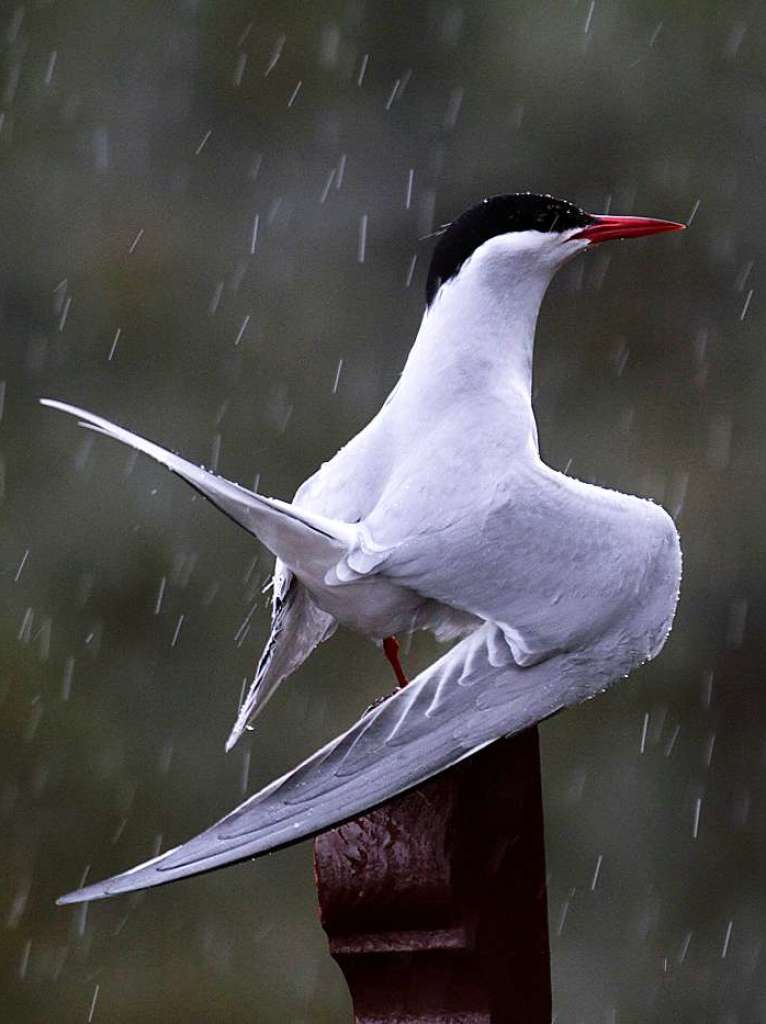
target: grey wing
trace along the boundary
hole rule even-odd
[[[362,542],[350,551],[334,573],[346,579],[372,572],[449,607],[456,607],[500,626],[517,664],[530,665],[558,651],[586,646],[603,636],[621,616],[634,616],[657,588],[677,591],[679,571],[677,534],[670,516],[652,502],[578,481],[553,471],[537,460],[518,460],[492,481],[492,489],[475,486],[484,504],[467,510],[439,489],[444,487],[441,477],[421,503],[397,504],[398,494],[386,495],[369,518],[358,525]],[[431,508],[440,510],[439,529],[432,528]],[[636,620],[636,635],[642,631]]]
[[[295,769],[263,789],[198,837],[136,868],[62,897],[60,904],[96,899],[162,884],[260,855],[323,831],[422,782],[503,735],[513,734],[552,714],[566,703],[573,703],[607,684],[593,664],[585,665],[574,655],[561,655],[526,670],[512,664],[500,630],[488,622],[412,681]]]
[[[237,719],[226,744],[227,752],[234,746],[248,725],[263,709],[282,681],[295,671],[318,645],[332,635],[337,627],[336,620],[317,606],[308,591],[285,565],[278,558],[274,571],[271,632],[259,662],[252,684],[238,712]]]
[[[80,408],[49,399],[41,399],[42,404],[77,417],[82,425],[146,454],[182,478],[238,524],[255,536],[280,559],[300,572],[304,578],[321,579],[357,541],[357,531],[354,525],[314,513],[290,503],[260,495],[212,473],[134,433]]]

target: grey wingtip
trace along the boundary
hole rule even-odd
[[[151,864],[156,863],[156,859],[139,865],[133,870],[66,893],[56,899],[56,905],[61,906],[84,903],[99,900],[107,899],[125,892],[131,891],[129,886],[122,887],[120,883],[124,882],[126,877]]]
[[[172,873],[164,874],[162,870],[157,870],[158,865],[168,860],[180,847],[174,847],[119,874],[65,894],[56,900],[57,905],[65,905],[105,899],[139,890],[164,884],[184,875],[185,871],[179,875]]]
[[[232,729],[225,743],[225,752],[228,753],[235,747],[241,737],[245,727],[245,725],[237,722]]]
[[[67,893],[57,898],[55,902],[57,906],[62,906],[81,903],[104,898],[109,895],[104,890],[94,886],[90,886]]]
[[[46,407],[61,411],[73,416],[81,416],[87,414],[83,410],[64,402],[55,399],[47,398],[38,398],[39,404]]]
[[[56,906],[64,906],[80,902],[77,892],[73,891],[57,898],[55,901]]]
[[[237,717],[228,737],[225,744],[225,749],[226,753],[230,752],[243,736],[245,732],[252,729],[251,722],[262,710],[266,702],[264,701],[252,707],[252,701],[246,700],[240,707]]]

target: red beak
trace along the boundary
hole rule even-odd
[[[571,238],[572,240],[583,239],[595,244],[610,240],[638,237],[658,233],[684,230],[687,225],[675,222],[650,218],[629,216],[593,215],[594,221]]]

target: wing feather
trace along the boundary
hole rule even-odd
[[[606,685],[598,671],[564,654],[525,670],[510,663],[495,665],[490,655],[498,640],[493,634],[498,628],[488,622],[422,673],[405,688],[367,714],[351,728],[291,772],[270,784],[212,827],[181,846],[134,869],[64,896],[60,902],[67,903],[96,899],[161,884],[257,856],[315,834],[356,815],[429,778],[501,736],[515,733]],[[490,706],[479,707],[478,695],[493,695]],[[440,692],[437,715],[433,713],[434,699]]]
[[[300,570],[310,578],[322,579],[327,572],[357,544],[358,528],[354,525],[314,513],[290,503],[260,495],[208,471],[146,439],[80,408],[49,399],[41,399],[42,404],[77,417],[83,426],[121,442],[148,455],[177,474],[238,524],[255,536],[287,565]]]

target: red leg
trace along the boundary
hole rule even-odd
[[[386,657],[393,668],[399,687],[404,687],[408,682],[401,665],[399,658],[399,644],[396,636],[392,635],[383,640],[383,649]]]

